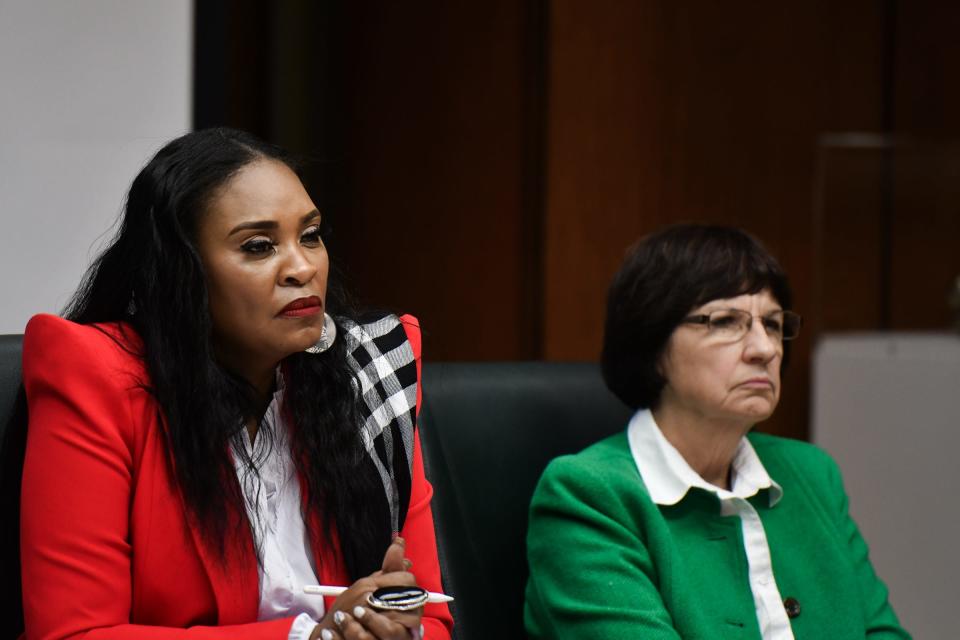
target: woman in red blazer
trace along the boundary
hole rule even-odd
[[[420,401],[420,332],[415,318],[386,315],[357,321],[344,314],[334,281],[329,281],[324,222],[284,152],[236,130],[216,129],[187,134],[163,147],[134,180],[118,235],[92,266],[63,319],[42,314],[29,321],[24,340],[24,380],[30,415],[20,530],[26,638],[165,638],[376,639],[449,638],[452,621],[445,604],[431,604],[405,612],[370,607],[367,596],[382,586],[414,586],[442,591],[429,501],[433,492],[424,475],[415,423]],[[350,586],[337,598],[305,595],[302,587],[311,583]]]

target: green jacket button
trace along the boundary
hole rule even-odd
[[[790,619],[797,618],[801,612],[801,607],[799,601],[792,597],[787,597],[784,601],[784,607],[787,614]]]

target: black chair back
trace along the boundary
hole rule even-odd
[[[19,548],[19,512],[21,477],[26,440],[26,404],[21,382],[22,335],[0,335],[0,515],[0,594],[0,639],[15,638],[23,631],[23,618],[20,577]]]
[[[625,428],[630,411],[606,389],[596,364],[524,362],[520,363],[427,363],[424,373],[424,403],[420,423],[425,466],[434,490],[433,509],[445,589],[456,598],[453,608],[456,623],[454,635],[459,640],[487,640],[491,638],[524,638],[522,614],[527,572],[525,541],[529,501],[546,463],[556,456],[572,453]]]

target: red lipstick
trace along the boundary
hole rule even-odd
[[[296,299],[285,306],[278,315],[293,318],[303,317],[313,315],[322,311],[322,302],[318,296],[309,296]]]

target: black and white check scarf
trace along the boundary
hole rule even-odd
[[[392,530],[397,533],[402,529],[410,499],[414,433],[416,422],[417,374],[415,357],[405,329],[396,315],[388,315],[372,322],[360,324],[346,318],[338,318],[342,336],[346,342],[348,362],[355,372],[362,401],[360,407],[364,420],[361,437],[382,482],[389,507]]]

